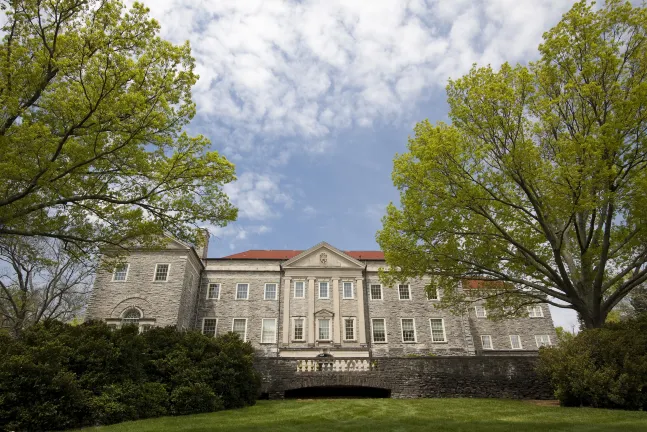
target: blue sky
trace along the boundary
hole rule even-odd
[[[251,249],[306,249],[323,240],[341,249],[378,249],[374,237],[386,204],[399,199],[390,179],[394,154],[406,151],[406,143],[415,123],[427,118],[432,122],[447,120],[445,86],[449,77],[460,77],[474,64],[499,66],[503,61],[525,63],[535,58],[542,33],[554,25],[573,2],[566,0],[370,0],[233,1],[151,0],[145,1],[162,26],[162,36],[176,42],[190,41],[201,79],[193,90],[198,112],[190,131],[208,136],[216,149],[235,163],[239,180],[226,189],[239,211],[238,221],[224,228],[212,228],[211,258]],[[558,313],[558,323],[570,327],[573,315]]]

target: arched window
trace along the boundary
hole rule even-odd
[[[122,314],[122,325],[139,325],[139,321],[142,317],[141,311],[136,308],[131,307]]]

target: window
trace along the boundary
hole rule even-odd
[[[216,333],[217,325],[217,319],[211,318],[204,318],[203,320],[202,331],[203,334],[208,336],[215,337]]]
[[[511,348],[516,350],[517,349],[522,349],[521,340],[519,335],[510,335]]]
[[[305,282],[303,281],[295,281],[294,284],[294,298],[304,298],[305,296]]]
[[[211,282],[208,286],[207,293],[207,299],[219,299],[220,293],[220,284],[212,283]]]
[[[318,332],[318,340],[330,340],[330,320],[328,319],[319,319],[318,322],[319,331]]]
[[[149,324],[144,324],[140,325],[140,333],[144,333],[152,329],[153,327],[153,325]]]
[[[299,341],[304,340],[304,322],[305,322],[304,318],[294,318],[293,322],[294,336],[294,340]]]
[[[269,283],[271,284],[265,284],[265,289],[264,298],[267,300],[276,300],[277,292],[277,284],[273,283]]]
[[[545,346],[550,346],[551,344],[550,337],[547,335],[536,335],[535,338],[537,347],[539,348]]]
[[[329,297],[329,287],[328,282],[319,282],[319,298],[322,299],[328,299]]]
[[[139,321],[142,317],[142,312],[133,306],[125,311],[122,315],[122,319],[121,320],[122,326],[127,325],[139,325]]]
[[[262,319],[262,326],[261,343],[276,343],[276,319]]]
[[[157,264],[155,270],[155,272],[154,281],[158,282],[167,281],[168,279],[169,269],[170,265],[168,264]]]
[[[372,284],[374,285],[370,285],[370,288],[371,300],[382,300],[382,286],[379,284]]]
[[[355,340],[355,318],[344,318],[344,340]]]
[[[487,317],[487,313],[485,307],[481,306],[475,306],[476,317],[479,318],[485,318]]]
[[[354,298],[353,287],[353,283],[351,282],[343,282],[343,298],[346,299],[350,299]]]
[[[129,267],[129,264],[120,264],[115,267],[113,274],[113,281],[126,281]]]
[[[398,286],[399,298],[401,300],[410,300],[411,296],[410,295],[410,286],[408,285],[400,285]]]
[[[237,283],[236,296],[236,300],[246,300],[248,299],[249,289],[249,284],[243,283],[239,283],[238,285]]]
[[[416,342],[415,325],[415,319],[401,319],[402,337],[402,342]]]
[[[482,346],[484,350],[491,350],[493,349],[492,340],[490,335],[482,335],[481,338]]]
[[[232,332],[237,334],[244,342],[246,339],[246,326],[247,320],[245,319],[234,319],[233,321],[232,328]]]
[[[432,342],[446,342],[446,335],[444,325],[444,320],[441,318],[436,318],[434,319],[430,319],[431,332]]]
[[[437,288],[428,288],[426,291],[428,300],[439,300],[439,293]]]
[[[533,306],[528,306],[527,310],[530,318],[539,318],[543,317],[543,311],[541,306],[539,305],[535,305]]]
[[[373,342],[378,343],[382,342],[386,342],[386,338],[385,321],[384,319],[372,319],[372,330]]]

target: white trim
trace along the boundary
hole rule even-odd
[[[535,339],[537,347],[538,348],[542,347],[543,346],[552,346],[552,342],[549,335],[535,335]],[[540,344],[540,341],[541,340],[537,339],[541,337],[546,337],[547,339],[548,345]]]
[[[237,300],[249,300],[250,292],[250,284],[246,282],[241,282],[243,283],[236,283],[236,289],[234,295],[234,299]],[[244,298],[238,298],[238,286],[240,285],[247,285],[246,297]]]
[[[487,318],[487,311],[485,307],[481,305],[476,305],[475,307],[474,305],[476,319],[477,318],[481,319],[483,318]],[[483,316],[479,316],[479,310],[480,308],[483,312]]]
[[[306,297],[306,280],[295,280],[293,281],[294,283],[292,288],[293,290],[293,298],[298,299],[302,299]],[[303,295],[301,296],[297,296],[296,293],[296,285],[297,283],[301,283],[303,284],[303,288],[302,289]]]
[[[218,333],[217,332],[218,322],[218,318],[212,317],[204,317],[202,320],[201,332],[204,336],[204,330],[205,322],[207,319],[211,320],[215,320],[216,322],[214,330],[214,334],[213,337],[216,337]]]
[[[369,300],[374,301],[384,301],[383,288],[382,284],[369,284]],[[380,298],[378,299],[374,299],[372,295],[372,287],[374,286],[379,286],[380,288]]]
[[[356,321],[357,323],[356,317],[343,317],[342,320],[343,326],[342,324],[343,340],[346,341],[356,341],[357,339],[357,328]],[[346,321],[350,319],[353,323],[353,338],[349,339],[346,338]]]
[[[156,283],[165,283],[169,281],[170,275],[171,264],[170,263],[166,263],[160,262],[162,263],[156,263],[155,266],[153,277],[153,282]],[[166,275],[166,279],[164,280],[156,280],[157,270],[159,265],[168,265],[167,273]]]
[[[129,270],[130,264],[128,263],[121,264],[126,266],[126,271],[125,278],[122,280],[116,280],[115,277],[116,271],[118,266],[115,266],[112,273],[112,282],[126,282],[128,279]]]
[[[435,288],[436,294],[436,298],[430,298],[427,290],[425,290],[426,296],[428,301],[440,301],[440,290],[437,288]]]
[[[407,301],[412,300],[412,294],[411,285],[409,284],[398,284],[397,288],[398,294],[398,300],[402,300]],[[408,294],[409,298],[407,299],[403,299],[401,296],[400,287],[403,286],[407,286],[408,290]]]
[[[480,336],[481,342],[481,346],[483,350],[494,350],[492,337],[491,335],[482,335]],[[489,339],[490,343],[490,347],[488,348],[485,347],[484,341],[484,337],[490,338]]]
[[[294,316],[296,317],[292,317],[292,321],[291,334],[290,340],[294,342],[305,342],[306,340],[306,329],[307,321],[306,317],[300,316]],[[298,319],[303,321],[302,334],[302,338],[300,339],[294,339],[295,321]]]
[[[317,281],[318,285],[317,287],[318,289],[318,299],[330,299],[330,294],[331,286],[330,281],[326,281],[322,280],[323,281]],[[321,294],[321,284],[323,283],[327,284],[327,297],[322,297]]]
[[[341,283],[342,297],[342,299],[354,299],[355,297],[355,290],[354,283],[351,281],[343,281],[342,279]],[[344,284],[347,284],[345,283],[350,283],[351,287],[351,295],[350,297],[346,297],[345,295],[345,291]]]
[[[516,350],[522,350],[523,348],[522,340],[521,339],[520,335],[513,335],[509,335],[511,349]],[[518,338],[519,346],[518,348],[515,347],[512,339],[513,337],[514,336]]]
[[[389,343],[388,342],[387,327],[386,320],[385,318],[371,318],[371,337],[372,343],[383,344]],[[382,320],[384,324],[384,341],[375,341],[374,338],[374,321],[377,320]]]
[[[208,282],[207,285],[206,299],[209,300],[220,300],[220,297],[222,288],[222,284],[220,283],[216,283]],[[212,285],[218,285],[218,296],[216,297],[211,297],[209,296],[210,290],[210,286]]]
[[[539,305],[534,305],[530,306],[527,306],[527,309],[529,318],[542,318],[544,317],[543,308]],[[539,311],[538,315],[534,312]]]
[[[235,320],[244,320],[245,322],[245,330],[244,335],[243,342],[246,342],[247,340],[247,318],[232,318],[232,324],[231,331],[234,332],[234,326]]]
[[[324,341],[324,342],[333,340],[332,339],[332,321],[331,317],[327,317],[323,318],[317,318],[316,321],[316,340],[319,341]],[[323,321],[328,321],[328,338],[320,338],[320,322]]]
[[[429,318],[431,343],[446,343],[447,341],[446,331],[444,323],[444,318]],[[441,341],[434,341],[433,333],[432,320],[440,320],[443,333],[443,340]]]
[[[404,343],[417,343],[417,333],[416,329],[415,318],[400,318],[401,332],[400,331],[401,338],[401,342]],[[404,338],[403,320],[406,320],[412,320],[413,322],[414,340],[412,341],[405,341]]]
[[[264,286],[264,300],[274,300],[274,301],[278,300],[279,288],[279,284],[277,283],[265,283]],[[274,285],[275,287],[275,289],[274,298],[267,298],[267,286],[270,285]]]
[[[119,316],[120,321],[122,319],[125,312],[131,310],[131,309],[135,309],[139,312],[140,316],[139,319],[143,319],[144,318],[144,314],[141,308],[140,308],[136,306],[129,306],[122,310],[122,311]]]
[[[260,343],[263,344],[273,344],[277,342],[278,324],[277,319],[275,318],[262,318],[261,321],[261,332]],[[269,342],[267,342],[263,341],[263,337],[264,323],[266,320],[269,321],[274,321],[274,333],[273,340]]]

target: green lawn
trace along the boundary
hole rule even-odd
[[[84,431],[116,432],[213,431],[300,431],[314,432],[367,431],[371,432],[388,431],[439,431],[492,432],[505,431],[530,432],[567,431],[571,432],[588,431],[647,431],[647,412],[634,412],[576,408],[561,408],[557,406],[543,406],[527,401],[484,399],[413,399],[407,400],[385,399],[318,399],[312,400],[262,401],[255,406],[243,409],[180,417],[167,417],[119,424],[110,426],[84,429]]]

